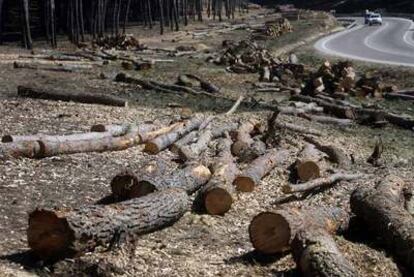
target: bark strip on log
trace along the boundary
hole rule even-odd
[[[292,243],[292,254],[297,266],[305,277],[321,276],[352,277],[359,276],[353,266],[343,255],[338,248],[332,236],[325,230],[321,228],[310,228],[308,229],[300,230],[296,235]]]
[[[270,172],[276,166],[284,163],[288,157],[289,152],[285,150],[272,149],[267,151],[264,155],[259,157],[252,162],[241,174],[237,176],[233,183],[238,191],[247,192],[252,192],[256,186],[260,183],[260,180]]]
[[[144,197],[109,205],[91,205],[68,211],[62,210],[48,210],[38,209],[30,213],[27,234],[29,247],[41,258],[45,260],[72,254],[78,255],[91,250],[100,245],[107,246],[122,242],[127,238],[151,232],[174,223],[189,209],[190,205],[187,193],[180,189],[167,189]]]
[[[235,191],[232,184],[238,172],[237,166],[231,153],[231,148],[232,140],[228,137],[227,137],[220,140],[217,147],[218,156],[213,166],[213,174],[210,180],[202,189],[200,193],[203,205],[207,213],[213,215],[224,215],[231,207],[234,200],[234,195]]]
[[[126,107],[128,103],[127,100],[115,96],[100,94],[80,92],[76,92],[72,93],[66,92],[51,91],[42,89],[19,86],[18,89],[18,96],[28,98],[49,100],[56,101],[64,101],[68,102],[71,101],[81,103],[94,104],[98,104],[116,106]]]
[[[384,180],[377,184],[374,188],[366,186],[362,186],[356,189],[351,196],[351,209],[357,216],[362,219],[366,226],[379,240],[385,246],[386,250],[410,270],[414,270],[414,219],[410,213],[404,208],[405,199],[403,193],[405,186],[404,181],[397,177],[391,175]]]
[[[267,254],[271,254],[280,253],[289,250],[292,242],[298,232],[310,228],[322,228],[332,234],[346,230],[348,227],[351,214],[343,209],[332,207],[325,208],[319,207],[307,207],[306,209],[288,208],[281,209],[274,211],[263,212],[255,216],[251,222],[249,228],[250,241],[252,242],[254,248],[260,252]]]
[[[329,176],[312,180],[302,184],[288,185],[284,186],[283,188],[283,192],[286,193],[292,193],[309,191],[314,189],[331,185],[336,183],[340,181],[351,181],[360,179],[366,176],[367,175],[361,174],[351,174],[341,173],[337,173]]]
[[[156,154],[165,149],[181,138],[185,135],[201,126],[205,120],[205,116],[196,116],[191,119],[184,122],[183,126],[180,128],[174,128],[171,132],[161,135],[150,141],[145,144],[144,152],[151,154]]]

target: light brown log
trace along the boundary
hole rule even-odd
[[[352,210],[363,222],[366,229],[372,233],[391,255],[410,270],[414,270],[414,218],[404,207],[404,198],[403,191],[406,185],[399,177],[389,175],[374,187],[364,186],[359,187],[351,194],[351,206]]]
[[[19,97],[57,101],[65,101],[67,102],[71,101],[81,103],[94,104],[98,104],[116,106],[126,107],[128,103],[125,99],[115,96],[103,94],[82,92],[66,92],[47,90],[39,88],[32,88],[21,86],[19,86],[17,93]]]
[[[29,246],[37,256],[45,260],[54,259],[64,256],[81,255],[87,251],[91,251],[97,246],[105,246],[110,248],[114,245],[125,241],[128,237],[132,238],[136,236],[151,232],[174,223],[190,208],[190,202],[187,193],[180,189],[167,189],[142,197],[123,202],[107,205],[93,205],[77,208],[73,210],[53,210],[37,209],[29,214],[29,224],[27,232],[27,238]]]
[[[334,238],[325,229],[319,228],[308,228],[299,231],[292,242],[292,251],[293,257],[299,269],[305,277],[323,276],[330,277],[354,277],[359,276],[353,266],[343,255],[337,247]]]
[[[324,100],[308,96],[300,95],[295,95],[291,97],[292,102],[293,101],[299,101],[309,103],[314,102],[318,104],[318,106],[322,107],[323,108],[325,113],[331,114],[337,117],[342,118],[354,119],[355,117],[355,112],[352,107],[338,105],[338,104],[329,103],[329,102]]]
[[[177,141],[173,144],[171,145],[170,150],[172,152],[176,154],[179,154],[182,148],[190,144],[195,142],[198,138],[199,134],[199,131],[193,131],[191,132]]]
[[[278,165],[283,164],[286,160],[288,158],[289,152],[285,150],[272,149],[267,151],[264,155],[259,157],[252,162],[240,175],[238,175],[234,181],[234,184],[238,191],[247,192],[252,192],[257,185],[259,185],[261,179],[268,174],[269,174],[272,169]]]
[[[224,215],[231,207],[234,200],[234,188],[232,184],[238,172],[237,166],[231,153],[231,146],[232,142],[230,138],[228,137],[220,140],[217,146],[218,155],[213,166],[213,174],[210,180],[202,189],[200,193],[202,204],[208,214],[215,215]]]
[[[165,127],[160,128],[153,131],[144,132],[140,134],[139,135],[140,142],[143,143],[153,140],[158,137],[174,131],[174,130],[182,128],[185,126],[185,121],[180,121],[182,122],[177,122]]]
[[[254,119],[250,119],[242,124],[241,125],[237,131],[235,142],[233,144],[231,148],[232,152],[233,155],[237,156],[244,150],[250,147],[251,145],[254,141],[252,137],[251,136],[252,133],[256,131],[261,128],[260,122]]]
[[[26,69],[39,70],[43,70],[61,72],[75,72],[85,70],[89,70],[93,69],[93,66],[89,64],[53,64],[31,63],[24,63],[15,61],[13,64],[15,69]]]
[[[296,174],[298,179],[303,182],[306,182],[313,179],[319,178],[322,174],[324,167],[323,154],[319,151],[316,148],[313,144],[307,143],[303,148],[299,155],[297,160],[295,163]]]
[[[281,209],[274,211],[262,212],[254,217],[250,224],[249,229],[250,240],[257,251],[267,254],[272,254],[279,253],[290,250],[292,241],[300,230],[311,228],[322,228],[332,234],[346,230],[349,224],[350,213],[342,209],[334,207],[329,207],[325,208],[319,207],[306,207],[306,209],[288,208]]]
[[[90,131],[92,132],[96,132],[109,133],[113,136],[115,137],[124,135],[131,129],[135,127],[136,125],[132,124],[112,125],[96,124],[91,127]],[[157,124],[143,123],[145,124],[141,124],[137,125],[137,126],[140,130],[140,133],[145,133],[154,131],[160,128]]]
[[[341,173],[337,173],[329,176],[312,180],[302,184],[288,185],[284,186],[283,188],[283,192],[286,193],[292,193],[309,191],[318,188],[332,185],[338,182],[343,181],[347,181],[347,182],[361,179],[367,176],[363,174],[351,174]]]
[[[205,117],[200,115],[201,116],[196,116],[189,120],[185,121],[181,128],[174,128],[171,132],[161,135],[150,141],[145,144],[144,152],[151,154],[156,154],[163,150],[167,148],[175,142],[190,132],[194,130],[199,128],[203,123],[205,121]]]
[[[291,105],[278,107],[279,110],[281,114],[296,115],[298,115],[306,113],[319,113],[323,112],[323,108],[318,106],[317,104],[313,103],[293,102]]]

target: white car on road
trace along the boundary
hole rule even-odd
[[[366,20],[366,22],[369,26],[376,25],[382,25],[383,21],[381,16],[380,14],[372,13],[370,14],[369,14]]]

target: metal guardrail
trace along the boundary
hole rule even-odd
[[[414,20],[414,14],[406,13],[398,13],[384,12],[379,13],[384,17],[398,17]],[[347,17],[362,17],[364,16],[364,12],[361,12],[357,13],[350,13],[344,14],[338,13],[334,14],[336,18]]]

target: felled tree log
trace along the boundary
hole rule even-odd
[[[308,96],[302,95],[293,95],[290,100],[294,101],[298,101],[308,103],[315,102],[319,106],[323,108],[325,113],[331,114],[337,117],[342,118],[354,119],[355,117],[355,112],[352,107],[346,106],[337,105],[324,100]]]
[[[375,187],[361,186],[354,191],[351,196],[351,206],[352,210],[358,217],[362,219],[368,230],[372,232],[385,247],[387,251],[391,254],[405,266],[410,270],[414,270],[414,218],[404,207],[405,198],[404,200],[403,190],[405,186],[404,181],[397,177],[392,175],[379,182]]]
[[[274,211],[263,212],[255,216],[251,222],[249,228],[250,241],[252,242],[254,248],[260,252],[267,254],[272,254],[279,253],[290,250],[292,242],[298,232],[310,228],[320,228],[325,229],[328,233],[333,234],[337,232],[342,232],[348,228],[350,217],[350,213],[342,209],[334,207],[322,208],[324,207],[307,207],[306,209],[288,208],[281,209]]]
[[[364,177],[366,177],[366,175],[362,174],[352,174],[340,173],[336,173],[329,176],[316,179],[307,182],[302,184],[288,185],[287,185],[283,187],[283,192],[286,193],[292,193],[309,191],[314,189],[317,188],[328,186],[336,183],[340,181],[351,181],[360,179]]]
[[[384,94],[384,96],[385,99],[396,100],[405,100],[414,101],[414,95],[405,94],[401,93],[388,93]]]
[[[267,151],[263,156],[259,157],[252,162],[240,175],[238,175],[234,181],[234,184],[238,191],[247,192],[253,191],[255,187],[259,184],[261,179],[269,173],[272,169],[278,165],[282,164],[288,158],[289,152],[285,150],[272,149]]]
[[[171,145],[170,150],[172,152],[176,154],[179,154],[182,148],[190,144],[195,142],[198,139],[199,135],[199,131],[192,131]]]
[[[349,158],[344,151],[337,147],[333,145],[324,145],[322,144],[312,137],[308,136],[304,136],[304,140],[314,145],[318,150],[323,152],[328,155],[328,159],[332,162],[344,167],[348,167],[351,163],[350,159]]]
[[[319,228],[310,228],[308,229],[304,229],[299,231],[292,242],[292,251],[293,257],[298,267],[304,276],[309,277],[320,276],[353,277],[359,276],[353,266],[343,255],[338,249],[334,240],[330,234],[325,229]]]
[[[316,103],[312,103],[292,102],[294,103],[288,106],[282,106],[278,107],[279,110],[281,114],[298,115],[306,113],[319,113],[323,112],[323,108],[318,106]]]
[[[291,131],[303,134],[309,134],[319,136],[323,135],[322,134],[320,131],[313,129],[305,127],[291,123],[285,122],[275,122],[275,124],[278,128],[287,129]]]
[[[52,64],[30,63],[23,63],[15,61],[13,64],[15,69],[26,69],[39,70],[43,70],[61,72],[71,72],[94,69],[92,65],[84,64]]]
[[[215,215],[224,215],[231,207],[234,200],[234,192],[233,181],[238,173],[238,169],[231,152],[231,148],[232,140],[228,137],[220,140],[217,147],[218,154],[215,162],[213,166],[213,174],[208,183],[204,186],[200,192],[201,199],[203,206],[208,214]]]
[[[328,116],[314,115],[302,113],[303,114],[299,114],[299,116],[308,120],[326,124],[334,124],[340,126],[347,126],[352,125],[354,121],[350,119],[346,119],[330,117]]]
[[[91,93],[81,92],[65,92],[51,91],[42,89],[19,86],[18,89],[18,96],[28,98],[49,100],[56,101],[64,101],[68,102],[71,101],[81,103],[94,104],[98,104],[116,106],[126,107],[128,103],[127,100],[114,96],[108,95]]]
[[[199,134],[197,141],[195,143],[182,146],[178,149],[178,153],[181,159],[184,161],[197,159],[201,153],[207,149],[209,144],[212,140],[223,136],[225,133],[235,129],[237,124],[229,123],[231,124],[226,124],[216,128],[214,127],[202,130]]]
[[[191,119],[184,122],[184,124],[180,127],[174,128],[171,132],[161,135],[150,141],[145,144],[144,152],[151,154],[156,154],[165,149],[181,138],[185,135],[194,130],[199,128],[205,120],[205,116],[196,116]]]
[[[97,246],[101,245],[110,247],[114,244],[122,242],[127,238],[151,232],[174,223],[189,209],[190,205],[187,193],[180,189],[167,189],[144,197],[109,205],[93,205],[82,207],[72,210],[48,210],[38,209],[29,214],[29,226],[27,232],[28,246],[41,258],[46,260],[68,255],[79,255],[87,251],[91,251]]]
[[[179,121],[181,122],[177,122],[165,127],[160,128],[153,131],[143,132],[139,134],[140,142],[143,143],[153,140],[158,137],[169,133],[179,129],[182,128],[184,128],[186,121]]]
[[[39,157],[39,153],[41,152],[41,146],[39,142],[37,141],[21,141],[23,142],[7,143],[0,144],[0,160],[9,160],[15,158],[35,158]]]
[[[115,199],[123,200],[141,197],[153,192],[163,190],[170,188],[179,188],[184,190],[189,194],[191,194],[198,190],[201,186],[207,183],[211,176],[210,170],[205,166],[198,164],[189,165],[182,169],[178,169],[173,173],[169,175],[162,174],[162,171],[158,174],[142,172],[138,171],[138,174],[125,174],[123,177],[119,176],[114,178],[111,183],[112,193]]]
[[[299,180],[303,182],[306,182],[310,180],[315,179],[320,177],[324,168],[323,156],[321,152],[316,149],[314,145],[310,144],[306,144],[301,151],[295,164],[296,174]]]
[[[214,84],[199,77],[192,74],[186,74],[187,77],[198,81],[200,83],[200,87],[204,90],[209,93],[216,93],[220,92],[220,88],[215,85]]]
[[[257,120],[251,119],[241,125],[237,131],[236,136],[235,142],[233,144],[231,148],[232,152],[233,155],[237,156],[243,151],[248,148],[252,145],[254,141],[251,135],[253,133],[259,129],[261,127],[259,122]]]

